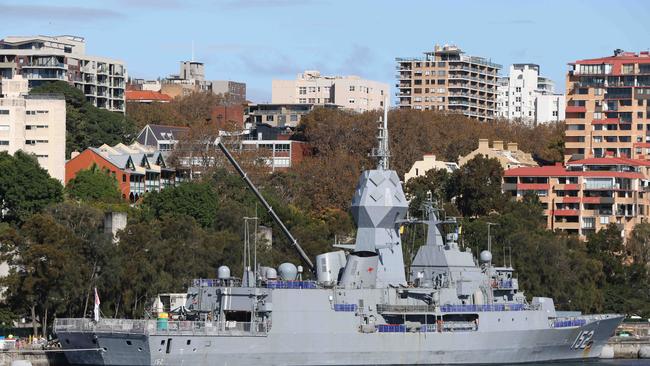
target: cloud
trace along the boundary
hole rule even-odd
[[[257,8],[280,8],[300,6],[309,5],[315,3],[315,0],[231,0],[224,2],[220,2],[221,9],[234,10]]]
[[[134,8],[147,8],[151,10],[160,9],[175,9],[180,8],[187,5],[187,3],[184,3],[179,0],[115,0],[122,6]]]
[[[277,55],[273,60],[269,54],[265,54],[265,59],[263,60],[258,59],[248,54],[240,55],[240,60],[248,72],[255,74],[276,77],[274,76],[287,75],[292,75],[300,72],[301,68],[296,64],[294,63],[292,59],[285,55]]]
[[[354,44],[351,50],[342,63],[336,71],[338,73],[348,75],[353,74],[359,76],[361,76],[368,71],[368,66],[374,61],[373,52],[369,47],[356,44]]]
[[[0,19],[9,19],[14,20],[17,18],[47,20],[73,20],[77,22],[87,22],[99,20],[120,18],[125,15],[113,10],[107,9],[71,6],[30,5],[5,5],[0,6]]]

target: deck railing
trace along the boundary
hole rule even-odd
[[[267,322],[245,322],[229,321],[221,322],[199,321],[172,321],[164,322],[152,320],[108,319],[102,319],[98,322],[84,318],[76,318],[72,319],[56,319],[54,326],[55,332],[83,332],[129,334],[160,335],[211,335],[234,336],[265,336],[269,330],[270,324]]]

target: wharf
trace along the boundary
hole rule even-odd
[[[645,359],[650,358],[650,323],[622,323],[617,330],[617,335],[611,338],[601,354],[601,358],[630,359]]]

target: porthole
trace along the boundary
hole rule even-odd
[[[198,350],[195,348],[193,348],[193,352],[196,352]]]
[[[132,346],[132,341],[128,340],[127,339],[126,344],[130,346],[131,344]]]
[[[512,319],[513,323],[515,320],[513,317]]]
[[[70,344],[70,340],[69,339],[65,339],[65,342],[68,344]]]
[[[188,345],[192,344],[191,343],[191,341],[189,338],[186,343]]]
[[[102,348],[105,353],[107,350],[107,349],[108,348],[104,347]]]
[[[160,341],[162,342],[159,344],[164,345],[165,344],[165,340],[164,339]]]
[[[142,350],[142,347],[138,347],[138,351],[141,352],[142,352],[143,348]]]

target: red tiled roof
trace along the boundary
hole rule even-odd
[[[650,162],[642,160],[625,158],[621,157],[602,157],[600,158],[590,158],[572,161],[567,163],[568,166],[573,165],[620,165],[643,166],[649,166]]]
[[[594,64],[611,63],[619,61],[621,62],[644,63],[650,63],[650,58],[648,54],[642,51],[639,55],[632,52],[626,52],[621,55],[615,56],[610,56],[598,58],[578,60],[569,64]]]
[[[169,95],[158,92],[152,91],[130,90],[126,90],[126,101],[151,101],[168,102],[173,99]]]

